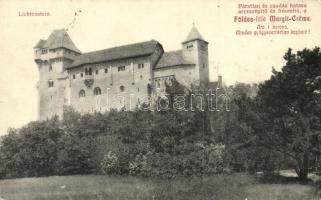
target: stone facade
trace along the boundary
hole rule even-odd
[[[158,42],[154,40],[86,53],[81,53],[74,44],[65,30],[54,30],[47,40],[40,40],[35,47],[35,62],[37,63],[39,71],[39,81],[37,85],[39,96],[39,119],[42,120],[49,118],[55,115],[62,116],[63,108],[66,105],[72,106],[76,110],[82,113],[103,112],[113,109],[133,109],[138,105],[154,97],[165,90],[165,82],[170,82],[174,79],[184,86],[189,87],[193,84],[205,84],[209,82],[208,42],[204,40],[195,27],[193,27],[186,40],[182,44],[182,49],[170,52],[164,52],[162,45]]]

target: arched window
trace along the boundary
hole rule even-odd
[[[141,76],[140,74],[140,80],[144,79],[143,78],[142,74]]]
[[[92,70],[93,69],[89,68],[88,75],[92,75]]]
[[[48,87],[54,87],[54,81],[50,79],[49,81],[48,79]]]
[[[79,91],[79,98],[85,97],[86,96],[85,92],[86,91],[82,89],[82,90]]]
[[[124,92],[125,88],[124,86],[120,86],[120,91],[123,92]]]
[[[94,94],[95,96],[100,95],[101,95],[101,89],[99,87],[95,87],[97,88],[94,88]]]

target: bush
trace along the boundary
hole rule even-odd
[[[80,137],[76,135],[65,135],[61,137],[59,144],[59,149],[56,163],[57,167],[56,171],[58,175],[79,174],[85,174],[94,173],[98,171],[97,162],[94,158],[94,156],[96,145],[94,138],[90,137]]]
[[[149,152],[145,155],[141,154],[138,154],[133,161],[130,162],[129,167],[129,173],[133,175],[150,176],[159,176],[169,178],[173,178],[177,176],[186,176],[208,174],[217,174],[223,172],[223,161],[224,145],[215,145],[211,144],[206,146],[201,147],[196,151],[192,151],[187,154],[180,154],[172,155],[168,153],[161,153]]]
[[[119,160],[117,156],[114,152],[110,151],[109,151],[107,155],[104,156],[103,161],[102,159],[100,166],[101,164],[101,169],[104,174],[118,174],[120,171],[119,166],[120,168],[119,161]]]

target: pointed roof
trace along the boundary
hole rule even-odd
[[[45,48],[52,49],[64,47],[65,48],[74,51],[78,53],[82,53],[81,52],[75,45],[72,41],[65,29],[57,29],[59,30],[54,30],[50,35],[47,40],[40,40],[36,46],[33,48]]]
[[[204,40],[202,36],[199,32],[195,26],[193,26],[186,39],[183,43],[184,43],[195,40],[201,40],[206,42],[208,42]]]
[[[37,42],[36,46],[33,47],[35,48],[43,48],[44,43],[45,45],[46,40],[44,40],[40,39],[38,43]]]

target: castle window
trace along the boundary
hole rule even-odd
[[[106,67],[105,69],[105,73],[108,73],[108,69]]]
[[[140,77],[141,81],[143,78],[143,76],[141,74]]]
[[[85,91],[83,89],[79,91],[79,98],[85,97],[86,95],[85,96]]]
[[[42,49],[42,54],[47,54],[47,49]]]
[[[97,69],[96,71],[96,75],[98,75],[99,71]]]
[[[193,48],[193,44],[188,44],[187,47],[187,49],[189,49]]]
[[[73,79],[77,78],[76,77],[75,73],[74,75],[73,73]]]
[[[124,92],[125,88],[124,86],[120,86],[120,91],[123,92]]]
[[[118,71],[125,71],[125,66],[119,66],[118,69]]]
[[[79,74],[82,76],[80,77],[83,77],[83,73]]]
[[[206,66],[206,64],[203,64],[203,68],[207,67]]]
[[[144,63],[140,64],[138,64],[138,68],[141,69],[139,68],[144,68]]]
[[[85,75],[92,75],[92,69],[90,68],[85,68]]]
[[[157,83],[157,87],[160,88],[160,81],[158,79]]]
[[[95,87],[97,88],[94,88],[94,94],[95,96],[100,95],[101,95],[101,89],[99,87]]]
[[[54,87],[54,81],[50,79],[48,82],[48,87]]]

